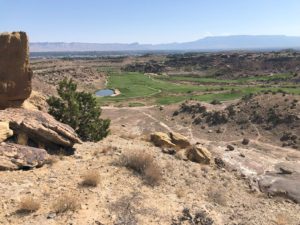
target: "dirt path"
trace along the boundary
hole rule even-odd
[[[161,121],[160,121],[151,115],[145,112],[142,112],[142,113],[156,122],[159,123],[159,124],[170,132],[173,132],[173,130],[166,124]]]

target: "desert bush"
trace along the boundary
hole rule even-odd
[[[147,182],[152,185],[156,185],[160,183],[162,179],[162,174],[161,169],[157,164],[153,163],[150,163],[144,170],[144,176]]]
[[[135,151],[125,154],[127,155],[123,155],[123,157],[121,161],[122,165],[126,166],[126,167],[131,169],[142,175],[147,182],[151,185],[155,185],[159,184],[162,179],[162,174],[160,166],[156,164],[153,158],[150,154],[144,152],[140,152]]]
[[[99,158],[101,154],[105,154],[103,155],[107,154],[112,153],[112,152],[117,150],[117,147],[113,146],[110,143],[109,145],[105,145],[103,146],[99,149],[94,150],[93,155],[94,157]]]
[[[198,117],[193,120],[193,124],[199,125],[198,124],[202,123],[203,119],[200,117]]]
[[[274,221],[276,225],[286,225],[291,224],[291,222],[288,216],[283,213],[279,213],[281,214],[277,214]]]
[[[214,223],[213,219],[209,217],[209,215],[205,212],[207,211],[201,210],[197,211],[195,214],[191,213],[189,208],[184,208],[181,215],[179,216],[178,216],[177,220],[173,220],[172,225],[180,225],[184,224],[199,225],[213,225]]]
[[[52,156],[52,155],[45,161],[45,165],[46,164],[50,166],[52,166],[56,163],[57,163],[59,158],[56,156]]]
[[[232,117],[236,115],[236,113],[235,106],[232,104],[227,107],[226,108],[226,109],[228,112],[229,117]]]
[[[18,211],[20,213],[31,213],[37,211],[40,207],[40,203],[31,197],[26,197],[21,199]]]
[[[211,101],[210,104],[215,105],[221,104],[221,101],[220,101],[216,99],[215,99]]]
[[[59,121],[66,124],[70,125],[76,132],[83,141],[98,141],[102,139],[108,135],[109,131],[110,120],[106,119],[100,119],[101,112],[101,108],[97,106],[96,99],[92,94],[84,92],[77,92],[77,84],[70,80],[65,79],[60,82],[57,90],[59,97],[53,96],[46,100],[49,105],[49,113],[55,117]]]
[[[74,211],[79,208],[80,205],[79,200],[76,196],[76,195],[69,194],[65,194],[57,198],[56,203],[55,201],[52,207],[54,212],[59,213],[63,213],[69,211]]]
[[[225,195],[224,192],[226,191],[221,188],[220,189],[212,188],[213,189],[209,189],[208,194],[208,198],[213,202],[217,204],[222,206],[226,206],[227,204],[227,200]]]
[[[94,187],[98,186],[98,185],[100,182],[100,176],[98,172],[99,171],[93,170],[89,170],[91,171],[88,171],[84,174],[82,176],[82,180],[81,185],[84,186]]]
[[[227,123],[229,118],[228,119],[228,114],[226,112],[218,111],[212,111],[214,112],[210,112],[206,113],[206,122],[212,125],[217,125]]]
[[[190,105],[186,103],[182,103],[180,107],[179,111],[176,111],[179,113],[175,113],[178,115],[180,113],[187,113],[192,114],[205,113],[207,109],[206,110],[206,106],[204,106],[199,103],[194,104]]]
[[[247,94],[242,97],[243,102],[244,101],[248,101],[254,97],[254,94],[252,93],[248,94]]]
[[[185,189],[181,188],[178,189],[177,190],[176,188],[175,193],[178,198],[182,198],[186,196],[186,192]]]

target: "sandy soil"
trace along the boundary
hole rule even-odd
[[[183,208],[188,208],[193,214],[200,210],[205,210],[210,218],[214,219],[214,224],[291,224],[298,225],[300,220],[299,210],[300,206],[290,201],[278,198],[269,198],[265,195],[250,188],[246,179],[234,172],[229,172],[223,169],[219,169],[214,166],[206,166],[191,162],[179,160],[173,156],[162,153],[160,149],[145,141],[130,137],[125,138],[113,135],[98,143],[87,143],[76,146],[76,154],[59,160],[51,166],[49,165],[39,169],[28,171],[0,172],[1,181],[0,186],[0,194],[1,198],[0,207],[0,224],[172,224],[181,216]],[[163,179],[159,186],[150,186],[136,173],[122,166],[118,163],[124,154],[133,151],[138,151],[150,153],[163,171]],[[69,212],[61,214],[53,214],[53,205],[64,193],[70,193],[79,204],[79,208],[74,212]],[[31,214],[17,214],[20,199],[25,196],[34,196],[41,204],[40,210]],[[82,173],[96,169],[100,174],[102,180],[96,188],[89,188],[80,186]]]

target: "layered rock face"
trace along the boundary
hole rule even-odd
[[[44,149],[35,148],[27,146],[25,146],[9,143],[1,143],[0,146],[0,171],[3,170],[29,169],[36,167],[40,167],[45,164],[46,164],[50,157]]]
[[[34,111],[18,108],[9,108],[11,109],[1,110],[0,113],[0,121],[6,121],[9,123],[9,127],[13,132],[16,137],[15,141],[19,144],[24,145],[28,145],[45,149],[49,151],[61,148],[65,149],[72,148],[75,143],[81,143],[81,141],[76,134],[72,128],[55,120],[53,117],[46,113],[39,111]]]
[[[29,66],[29,60],[28,39],[26,33],[22,32],[15,32],[11,33],[4,33],[0,34],[0,170],[10,170],[39,167],[46,163],[49,158],[48,153],[56,153],[64,151],[64,153],[71,153],[73,145],[81,142],[74,130],[70,127],[57,121],[49,114],[33,109],[27,109],[19,107],[30,96],[32,89],[31,80],[32,76],[32,72]]]
[[[27,36],[25,32],[15,32],[11,33],[0,33],[0,110],[12,106],[17,106],[22,104],[24,100],[30,96],[31,90],[31,85],[32,71],[29,65],[29,57],[28,40]]]

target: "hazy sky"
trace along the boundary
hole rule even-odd
[[[28,32],[31,41],[54,41],[77,42],[112,42],[129,43],[133,42],[148,43],[158,43],[192,41],[207,36],[250,34],[279,34],[300,36],[300,0],[0,0],[0,32],[5,31],[22,30]]]

